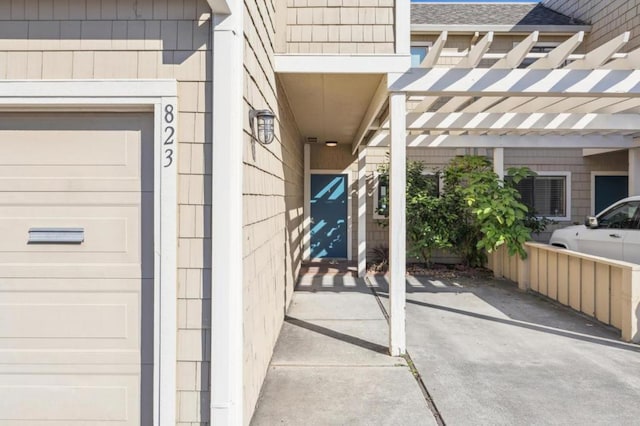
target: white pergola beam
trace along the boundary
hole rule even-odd
[[[558,131],[594,132],[617,131],[640,131],[640,114],[611,114],[525,113],[444,113],[425,112],[427,113],[408,113],[407,118],[407,130],[438,130],[447,131],[460,130],[464,131],[471,130],[489,131],[494,130],[503,132],[522,131],[541,131],[545,130]]]
[[[490,47],[493,41],[494,32],[490,31],[474,46],[470,50],[467,56],[462,58],[455,66],[455,68],[465,69],[474,68],[479,64]]]
[[[584,40],[584,31],[580,31],[573,36],[562,43],[550,52],[544,57],[539,59],[530,65],[527,69],[554,69],[561,66],[575,50]]]
[[[503,136],[495,135],[409,135],[406,140],[408,147],[435,148],[535,148],[555,149],[574,148],[597,149],[626,149],[640,146],[640,142],[634,141],[632,137],[617,135],[593,135],[585,136],[573,135],[558,137],[551,135],[533,134],[535,135],[509,135]],[[377,147],[390,146],[390,137],[387,131],[380,131],[370,142],[368,146]]]
[[[420,67],[426,68],[430,68],[434,66],[438,61],[440,57],[442,50],[446,43],[448,36],[448,31],[443,31],[439,36],[435,43],[430,47],[428,52],[426,56],[421,63]]]
[[[438,98],[437,96],[426,96],[414,107],[413,112],[424,112],[428,111],[431,106],[437,102]]]
[[[535,31],[516,46],[507,54],[505,58],[501,59],[494,64],[491,68],[498,69],[509,69],[516,68],[520,65],[527,55],[538,41],[539,31]]]
[[[406,109],[406,95],[402,93],[391,93],[389,98],[390,118],[390,135],[391,143],[390,153],[389,228],[389,256],[390,278],[389,288],[390,316],[389,348],[391,356],[401,356],[406,352],[405,308],[406,300],[406,189],[406,135],[405,131]]]
[[[382,77],[380,82],[373,97],[369,103],[369,106],[362,120],[352,143],[352,154],[355,154],[371,126],[377,118],[386,102],[387,96],[387,87],[386,77]]]
[[[599,67],[606,63],[615,53],[629,41],[630,36],[630,32],[626,32],[601,46],[586,54],[584,58],[580,60],[577,60],[567,65],[565,68],[570,69],[594,69]]]
[[[627,54],[626,58],[617,59],[610,62],[602,66],[601,68],[606,69],[628,69],[626,70],[640,69],[640,48]]]
[[[508,97],[573,97],[578,96],[601,97],[640,96],[640,70],[540,70],[518,69],[509,70],[495,69],[467,69],[433,68],[431,69],[414,69],[410,74],[395,74],[389,80],[389,90],[432,96],[466,96],[479,97],[483,96]]]

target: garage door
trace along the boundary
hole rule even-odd
[[[152,116],[143,114],[5,114],[0,115],[0,423],[61,425],[80,424],[150,424],[153,366],[153,269],[152,260],[153,218]]]

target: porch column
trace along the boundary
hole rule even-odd
[[[500,180],[504,180],[504,148],[493,148],[493,164],[494,172],[499,176]]]
[[[367,206],[366,164],[366,148],[362,146],[358,148],[358,277],[363,278],[366,274],[366,251],[367,253],[366,234]]]
[[[640,148],[630,148],[629,151],[629,178],[628,182],[629,184],[629,188],[628,195],[631,196],[636,195],[640,195]]]
[[[406,353],[405,319],[406,277],[406,147],[406,93],[391,93],[389,98],[390,118],[390,134],[391,138],[390,151],[390,166],[389,177],[390,185],[389,196],[390,200],[389,211],[389,249],[390,283],[389,293],[390,303],[390,327],[389,340],[390,352],[392,356],[399,356]]]
[[[310,144],[306,143],[304,146],[304,188],[303,190],[304,196],[303,217],[304,215],[303,226],[303,260],[307,261],[310,260],[310,239],[311,227],[310,204],[310,150]]]

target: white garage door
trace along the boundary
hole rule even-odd
[[[84,424],[149,424],[151,416],[153,363],[153,267],[152,260],[153,218],[153,163],[152,116],[143,114],[44,114],[0,114],[0,423],[61,425]],[[83,242],[61,242],[77,239]]]

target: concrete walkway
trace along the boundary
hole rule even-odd
[[[388,327],[379,304],[364,280],[353,278],[348,271],[344,273],[306,274],[298,285],[280,335],[252,422],[253,426],[264,425],[436,425],[435,420],[405,360],[387,355]]]
[[[640,346],[621,343],[616,332],[574,312],[530,294],[520,293],[512,283],[492,280],[407,278],[407,340],[409,355],[435,405],[435,410],[446,425],[636,425],[640,421]],[[421,389],[403,358],[387,356],[387,324],[379,305],[388,306],[388,287],[385,277],[372,276],[367,279],[378,295],[377,299],[366,284],[347,273],[322,275],[305,275],[298,286],[279,339],[253,420],[251,425],[434,425],[436,420]]]
[[[618,333],[568,309],[533,295],[519,292],[513,283],[494,280],[433,279],[408,277],[407,296],[407,339],[408,351],[437,407],[447,425],[640,425],[640,346],[620,342]],[[387,304],[387,280],[372,277],[383,302]]]

